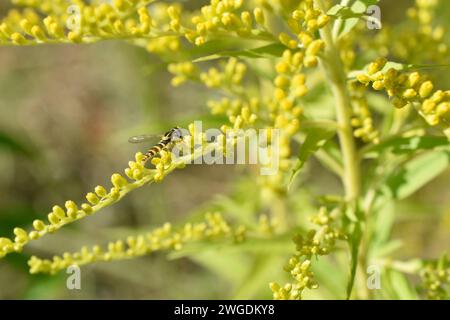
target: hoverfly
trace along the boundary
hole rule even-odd
[[[160,141],[146,152],[144,155],[143,162],[145,162],[152,158],[163,150],[168,150],[172,148],[174,144],[182,140],[183,136],[182,131],[180,127],[174,127],[165,133],[161,136],[156,135],[140,135],[129,138],[129,142],[133,144],[146,142],[158,137],[160,138]]]

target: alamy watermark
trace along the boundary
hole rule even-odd
[[[71,5],[67,8],[66,12],[68,15],[68,17],[66,21],[66,27],[70,30],[77,33],[81,31],[81,23],[82,19],[81,10],[80,6],[76,5]]]
[[[366,25],[369,30],[378,30],[382,28],[381,17],[381,8],[377,5],[369,5],[366,11],[367,15],[367,20]]]
[[[278,173],[280,161],[281,130],[276,128],[268,129],[245,129],[229,130],[225,133],[218,129],[214,128],[203,131],[202,125],[202,121],[194,121],[194,132],[192,136],[188,130],[184,129],[180,129],[182,137],[191,137],[190,143],[177,143],[171,150],[173,159],[183,161],[187,164],[205,164],[210,165],[225,164],[229,165],[236,164],[260,165],[260,175],[274,175]]]
[[[376,265],[369,265],[366,270],[368,275],[366,284],[368,289],[371,290],[380,290],[381,288],[381,270],[380,266]]]
[[[68,290],[81,290],[81,270],[79,266],[75,265],[72,265],[67,268],[66,273],[69,274],[66,281],[66,286]]]

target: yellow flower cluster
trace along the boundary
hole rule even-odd
[[[260,181],[264,189],[263,193],[268,196],[273,190],[277,195],[285,192],[283,180],[286,178],[285,173],[289,171],[291,151],[290,141],[292,136],[296,134],[300,128],[300,118],[304,109],[299,105],[299,100],[307,94],[306,76],[302,71],[304,67],[315,67],[317,63],[317,55],[323,48],[323,40],[313,40],[308,49],[285,50],[280,60],[275,66],[276,76],[273,81],[274,90],[273,97],[267,97],[259,98],[246,96],[248,91],[242,84],[246,69],[246,65],[235,58],[230,58],[224,66],[220,69],[213,67],[206,72],[201,72],[192,62],[186,62],[169,65],[169,71],[175,75],[172,82],[175,86],[189,79],[200,82],[211,88],[217,88],[234,97],[232,99],[225,97],[219,100],[212,100],[207,103],[213,114],[222,114],[227,116],[234,130],[250,126],[254,127],[257,120],[268,129],[281,129],[280,150],[280,173],[269,177],[262,177]],[[231,127],[224,125],[221,129],[225,132]]]
[[[189,61],[184,62],[168,64],[168,71],[175,76],[171,79],[171,84],[176,87],[179,86],[189,80],[193,80],[194,81],[199,79],[200,70],[198,69],[196,65]]]
[[[249,95],[250,90],[242,85],[247,66],[236,58],[231,58],[219,68],[213,67],[204,72],[191,62],[174,63],[169,65],[169,72],[175,75],[172,81],[172,85],[179,85],[188,80],[199,82],[210,88],[217,88],[228,96],[220,99],[208,101],[208,106],[213,114],[227,115],[232,128],[225,124],[220,128],[224,132],[230,129],[234,130],[261,125],[267,129],[281,129],[280,144],[280,169],[278,174],[258,179],[262,187],[262,198],[271,199],[273,195],[281,195],[285,193],[286,177],[291,165],[291,138],[300,130],[300,119],[303,109],[299,101],[309,92],[306,83],[306,76],[303,71],[303,67],[315,67],[317,63],[317,56],[324,47],[323,40],[312,40],[307,49],[299,48],[295,50],[285,50],[275,66],[276,75],[273,81],[273,97],[263,94],[259,97]]]
[[[330,212],[326,208],[322,207],[317,215],[311,218],[311,222],[318,226],[318,229],[313,229],[309,231],[306,237],[299,235],[294,238],[296,246],[296,254],[290,258],[284,269],[290,274],[295,281],[282,286],[277,283],[270,283],[270,287],[272,291],[275,300],[301,300],[304,289],[314,289],[318,288],[318,284],[314,279],[314,275],[311,268],[312,257],[327,255],[335,246],[335,240],[346,240],[345,234],[339,230],[339,228],[335,226],[335,222],[340,212],[337,208]]]
[[[34,8],[43,13],[48,14],[55,14],[59,15],[64,13],[71,1],[74,4],[79,4],[83,2],[79,0],[66,1],[68,0],[11,0],[11,3],[15,5],[24,7],[29,8]]]
[[[411,22],[406,31],[402,29],[398,36],[397,40],[393,44],[393,53],[410,63],[420,63],[424,61],[436,63],[440,63],[448,60],[449,47],[443,41],[446,31],[443,25],[434,25],[435,19],[435,12],[440,0],[416,0],[415,6],[407,10],[407,15]]]
[[[115,0],[111,4],[105,3],[88,5],[82,1],[75,1],[71,4],[65,1],[56,2],[46,1],[42,2],[22,0],[23,4],[30,6],[22,12],[12,9],[0,25],[0,44],[8,44],[25,45],[45,43],[81,42],[88,43],[105,39],[133,39],[159,36],[152,32],[152,19],[145,5],[152,1],[144,0]],[[36,6],[36,10],[31,8]],[[43,18],[41,12],[45,15]]]
[[[235,243],[239,243],[245,241],[246,237],[246,227],[242,225],[232,228],[224,219],[220,213],[215,212],[206,214],[205,222],[191,223],[187,223],[181,227],[175,229],[168,223],[148,233],[141,235],[128,237],[125,241],[119,240],[108,243],[106,249],[102,249],[100,246],[96,245],[91,248],[83,247],[79,252],[73,253],[65,253],[61,256],[55,256],[52,260],[42,259],[33,256],[29,261],[30,273],[47,273],[54,274],[61,270],[65,269],[71,265],[75,265],[79,266],[102,261],[110,261],[128,259],[150,254],[158,251],[171,250],[181,250],[186,243],[197,241],[206,241],[231,239]]]
[[[11,252],[20,252],[29,241],[39,239],[47,234],[55,232],[64,226],[96,213],[102,209],[119,201],[130,192],[149,183],[161,181],[165,176],[177,168],[181,168],[191,161],[214,150],[225,152],[228,143],[233,144],[237,141],[226,141],[224,135],[218,137],[218,141],[214,143],[208,143],[204,136],[200,137],[202,143],[205,147],[195,149],[194,138],[197,134],[194,128],[194,124],[189,124],[190,135],[186,135],[181,143],[185,143],[191,147],[191,153],[176,159],[172,159],[172,152],[162,150],[151,161],[155,168],[146,168],[143,163],[144,155],[140,152],[136,154],[135,161],[130,161],[124,172],[130,181],[120,174],[116,173],[111,176],[112,187],[108,192],[104,186],[98,186],[91,192],[87,193],[86,198],[87,202],[79,205],[70,200],[65,203],[65,209],[59,206],[54,206],[47,217],[48,223],[38,219],[33,222],[33,230],[28,232],[21,228],[14,228],[15,239],[0,238],[0,259]],[[205,235],[209,237],[217,235],[220,230],[227,230],[227,226],[221,222],[220,216],[212,215],[207,217],[211,228],[206,230]],[[245,227],[240,227],[235,230],[236,241],[244,240],[246,231]],[[270,229],[272,226],[269,221],[266,227]],[[33,261],[40,260],[33,257]],[[223,227],[218,229],[219,224]]]
[[[133,42],[136,44],[145,47],[149,52],[161,55],[161,56],[165,55],[165,59],[171,60],[172,55],[176,56],[182,53],[182,41],[180,33],[172,31],[170,26],[171,16],[168,14],[174,10],[181,11],[181,4],[175,3],[154,2],[148,7],[152,15],[152,30],[156,37],[145,40],[141,38],[139,42]],[[168,10],[171,6],[175,8]]]
[[[177,36],[160,36],[162,37],[157,37],[154,39],[149,39],[147,45],[146,43],[146,48],[149,52],[159,54],[165,54],[169,52],[173,52],[174,53],[178,52],[181,48],[181,42],[179,37]]]
[[[210,4],[203,6],[198,14],[193,15],[188,24],[184,22],[181,9],[174,6],[169,7],[168,11],[170,18],[170,27],[172,31],[182,33],[188,40],[196,45],[201,45],[208,41],[226,34],[235,34],[241,37],[258,37],[271,39],[269,34],[264,35],[264,30],[262,27],[264,23],[264,16],[263,11],[259,8],[255,8],[253,12],[241,10],[244,4],[244,0],[211,0]]]
[[[361,20],[356,25],[352,30],[352,31],[339,36],[336,40],[339,50],[341,60],[346,72],[353,70],[358,52],[367,52],[371,49],[375,49],[378,56],[386,56],[386,50],[384,46],[386,40],[380,35],[383,33],[390,27],[385,25],[381,30],[377,30],[375,39],[367,34],[368,29],[367,28],[366,22]],[[377,44],[373,42],[378,41]]]
[[[20,252],[29,241],[38,239],[49,233],[53,233],[68,224],[84,218],[97,212],[103,208],[112,204],[118,201],[133,189],[144,185],[156,179],[160,171],[156,170],[150,170],[143,167],[139,162],[142,158],[142,153],[136,155],[136,162],[132,161],[129,167],[125,171],[129,177],[135,181],[131,183],[127,181],[124,177],[117,173],[111,176],[112,187],[109,192],[102,186],[97,186],[93,192],[89,192],[86,196],[88,203],[83,203],[79,205],[70,200],[65,203],[65,209],[59,206],[54,206],[47,217],[48,223],[41,220],[35,220],[33,223],[34,230],[28,232],[20,228],[14,228],[15,239],[13,240],[6,238],[0,238],[0,258],[12,252]]]
[[[261,215],[259,218],[257,230],[262,235],[266,235],[270,236],[275,235],[280,226],[280,224],[277,218],[271,218],[266,215]]]
[[[222,114],[227,115],[229,120],[234,126],[235,129],[241,128],[243,126],[250,125],[254,124],[258,117],[257,115],[260,108],[260,102],[258,98],[252,97],[249,102],[241,99],[235,99],[223,98],[217,101],[213,100],[208,101],[208,105],[213,115]]]
[[[351,123],[354,128],[354,136],[363,140],[364,142],[378,144],[379,140],[380,132],[375,128],[371,111],[370,111],[366,95],[367,93],[366,87],[360,83],[356,81],[349,82],[349,91],[351,98],[352,102],[353,116],[351,120]]]
[[[307,50],[302,49],[296,50],[292,50],[288,49],[284,51],[280,60],[275,66],[276,75],[273,81],[274,90],[273,97],[267,104],[267,108],[269,113],[268,125],[271,129],[280,129],[280,148],[279,152],[280,170],[276,175],[261,178],[260,182],[263,188],[263,197],[270,200],[273,194],[278,195],[283,195],[286,191],[285,187],[289,172],[292,165],[291,152],[291,138],[301,129],[301,124],[300,119],[303,113],[303,107],[300,100],[308,93],[308,88],[306,84],[306,75],[303,71],[303,67],[315,67],[317,64],[317,56],[323,48],[324,45],[322,40],[318,39],[312,41]]]
[[[371,49],[376,51],[377,55],[385,57],[389,56],[396,61],[402,61],[414,64],[432,63],[436,64],[449,62],[448,56],[449,50],[448,44],[444,43],[444,38],[446,31],[444,26],[436,23],[437,20],[435,12],[439,4],[439,0],[416,0],[415,5],[407,10],[407,20],[397,25],[383,25],[383,28],[373,35],[368,36],[366,32],[367,28],[358,28],[358,34],[355,42],[361,47],[361,51],[366,52]],[[353,32],[348,34],[349,38],[354,37],[355,33]]]
[[[235,130],[254,125],[258,117],[258,112],[260,109],[260,99],[253,97],[248,99],[242,84],[247,70],[247,66],[236,58],[230,58],[224,64],[221,60],[221,68],[212,67],[204,72],[200,71],[198,67],[191,62],[171,63],[167,69],[176,76],[172,80],[172,85],[177,86],[188,80],[199,82],[210,88],[218,89],[231,96],[236,97],[232,99],[225,97],[219,100],[211,100],[207,103],[212,113],[216,115],[226,115]],[[225,132],[231,127],[224,125],[221,129]]]
[[[357,80],[366,85],[371,85],[376,91],[385,90],[391,99],[393,105],[397,108],[402,108],[410,104],[416,106],[419,112],[425,119],[429,125],[434,126],[440,125],[443,129],[445,134],[450,138],[450,91],[434,90],[434,84],[426,77],[417,72],[402,72],[392,68],[386,71],[381,71],[386,63],[386,59],[379,59],[369,65],[367,74],[358,74]]]
[[[244,78],[247,68],[245,64],[240,62],[235,58],[230,58],[227,63],[223,66],[222,71],[220,71],[213,67],[208,70],[208,72],[200,74],[200,80],[209,88],[230,88],[231,91],[234,86],[239,86]]]
[[[298,48],[300,44],[306,50],[307,56],[310,45],[314,42],[316,32],[321,28],[322,28],[329,22],[330,18],[323,11],[316,7],[313,0],[304,0],[300,1],[296,9],[290,13],[290,16],[287,21],[290,31],[298,37],[295,39],[283,32],[279,34],[279,41],[289,48],[292,49]],[[315,50],[313,47],[311,50]]]
[[[237,89],[241,89],[240,87],[243,79],[246,73],[247,67],[244,63],[239,62],[237,58],[231,58],[225,63],[221,62],[221,68],[211,67],[205,72],[201,72],[199,68],[190,61],[177,63],[170,63],[167,70],[176,76],[172,80],[172,85],[177,86],[188,80],[192,80],[201,82],[209,88],[218,88],[228,90],[233,93]]]
[[[445,254],[439,260],[428,263],[427,262],[420,272],[422,280],[423,285],[426,290],[427,295],[427,299],[440,300],[450,299],[450,262]]]
[[[121,175],[116,173],[111,176],[111,182],[113,186],[108,192],[103,186],[98,186],[91,192],[87,193],[86,198],[88,202],[78,205],[73,201],[70,200],[65,203],[65,209],[59,206],[54,206],[47,217],[48,223],[41,220],[35,220],[33,223],[34,230],[28,232],[20,228],[14,228],[15,239],[4,238],[0,238],[0,258],[12,252],[20,252],[25,245],[30,241],[39,239],[49,233],[53,233],[66,225],[84,218],[97,212],[104,208],[113,204],[119,201],[126,195],[133,190],[152,182],[159,182],[170,172],[185,165],[185,159],[177,159],[177,162],[172,161],[171,153],[163,150],[159,153],[158,157],[152,158],[152,164],[156,167],[153,169],[146,169],[143,164],[143,154],[139,152],[135,157],[135,161],[130,161],[128,168],[125,169],[125,173],[128,178],[132,180],[131,182]],[[189,155],[190,159],[200,156],[199,152]],[[209,148],[217,147],[214,145]]]

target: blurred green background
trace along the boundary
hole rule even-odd
[[[160,133],[175,125],[184,125],[193,120],[203,118],[207,113],[205,102],[210,93],[193,84],[174,89],[170,85],[170,75],[166,72],[164,63],[144,50],[121,42],[103,42],[93,45],[74,46],[0,47],[0,236],[12,236],[12,229],[17,226],[29,229],[34,218],[44,219],[54,204],[63,204],[68,198],[79,202],[87,191],[99,184],[108,185],[111,173],[122,171],[128,161],[141,146],[132,145],[127,142],[129,136],[144,133]],[[148,230],[167,221],[181,222],[200,205],[215,198],[217,194],[230,192],[240,176],[241,168],[230,166],[193,166],[170,175],[165,182],[135,191],[118,204],[40,240],[32,242],[21,254],[13,254],[0,261],[0,299],[84,298],[195,299],[207,299],[235,297],[236,289],[230,279],[233,275],[219,274],[199,259],[181,259],[169,261],[163,253],[128,261],[96,264],[82,268],[82,290],[66,290],[66,274],[62,273],[56,276],[29,275],[26,263],[31,254],[47,257],[79,249],[82,245],[105,244],[109,241],[142,230]],[[450,247],[450,191],[448,187],[449,171],[408,200],[396,206],[397,218],[394,229],[394,237],[403,239],[405,246],[397,255],[399,259],[436,257]],[[386,20],[394,22],[403,19],[405,8],[414,1],[382,1]],[[270,298],[267,282],[278,278],[271,273],[261,280],[261,288],[242,293],[242,298]],[[320,169],[313,164],[311,170],[318,172],[311,181],[311,189],[319,189],[326,185],[336,186],[337,182],[332,176],[320,174]],[[448,77],[440,77],[440,86],[450,87]],[[0,5],[0,14],[5,15],[8,6],[3,1]],[[445,0],[447,8],[441,12],[444,17],[449,11],[449,3]]]

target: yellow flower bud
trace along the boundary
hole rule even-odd
[[[263,11],[259,8],[255,8],[253,12],[255,20],[258,24],[263,25],[264,25],[265,19]]]
[[[308,47],[313,40],[313,38],[309,34],[305,32],[301,32],[298,36],[298,38],[302,44],[305,48]]]
[[[83,203],[81,206],[82,210],[87,214],[91,214],[93,211],[93,210],[92,206],[86,203]]]
[[[26,19],[22,19],[19,24],[23,31],[28,34],[31,34],[31,29],[33,25]]]
[[[421,78],[419,73],[418,72],[414,72],[410,74],[408,78],[409,84],[412,87],[416,86],[419,82]]]
[[[295,10],[292,14],[292,18],[298,21],[304,19],[305,15],[305,12],[301,10]]]
[[[373,62],[369,64],[368,69],[368,74],[371,75],[372,75],[383,69],[387,61],[385,58],[378,58]]]
[[[23,35],[19,33],[16,32],[11,35],[11,39],[14,44],[21,45],[25,44],[27,41]]]
[[[449,113],[450,109],[450,103],[448,102],[443,102],[438,105],[436,109],[436,114],[441,117],[444,116]]]
[[[31,240],[35,240],[39,239],[40,236],[38,232],[36,231],[32,231],[29,233],[29,237]]]
[[[319,39],[318,40],[314,40],[308,47],[306,51],[307,56],[308,55],[315,56],[319,53],[319,51],[323,49],[324,45],[324,44],[323,40]]]
[[[384,82],[382,81],[375,81],[372,85],[373,89],[378,91],[383,89],[384,87]]]
[[[90,203],[94,205],[98,204],[100,200],[95,193],[94,193],[91,192],[86,195],[86,198]]]
[[[241,13],[241,19],[244,25],[248,27],[251,27],[253,22],[252,19],[251,14],[247,11],[245,11]]]
[[[203,45],[206,41],[204,37],[200,36],[200,37],[195,38],[195,44],[196,46],[200,46]]]
[[[317,21],[317,26],[320,28],[322,28],[329,22],[330,18],[330,17],[324,14],[320,16],[319,17]]]
[[[364,74],[360,74],[356,76],[357,79],[360,83],[367,84],[372,81],[371,80],[368,76]]]
[[[275,99],[279,101],[283,100],[286,96],[286,92],[283,90],[279,88],[276,88],[275,91],[274,96],[275,94]]]
[[[288,99],[284,99],[280,104],[283,110],[288,110],[292,109],[293,105],[293,102],[292,101]]]
[[[431,100],[425,100],[422,105],[422,109],[424,112],[425,114],[430,113],[435,110],[436,106],[436,103]]]
[[[297,87],[296,87],[294,92],[297,97],[302,97],[306,95],[308,91],[308,89],[305,85],[301,85]]]
[[[304,56],[303,52],[296,52],[292,57],[292,65],[298,68],[299,67],[300,67],[303,62],[304,58]]]
[[[404,107],[408,104],[407,101],[404,100],[397,97],[395,97],[392,99],[392,103],[394,107],[400,109]]]
[[[280,62],[276,64],[276,69],[277,73],[283,74],[284,73],[288,73],[290,71],[290,67],[289,66],[286,62],[282,61],[280,61]]]
[[[317,57],[313,56],[307,56],[306,58],[305,56],[304,63],[305,67],[313,67],[317,66],[318,62],[318,61]]]
[[[44,230],[45,228],[45,223],[41,220],[34,220],[33,222],[33,226],[35,230],[40,231]]]
[[[117,173],[116,173],[111,176],[111,181],[114,187],[119,189],[123,187],[128,184],[127,180],[119,174]]]
[[[65,212],[61,207],[56,205],[52,209],[52,213],[57,217],[61,219],[62,219],[66,216]]]
[[[285,88],[289,86],[290,84],[290,82],[289,78],[280,75],[276,77],[274,82],[277,87],[281,88]]]
[[[52,225],[56,225],[60,223],[60,219],[53,213],[49,213],[48,215],[48,219],[49,221]]]
[[[287,34],[283,32],[279,34],[279,37],[278,37],[281,43],[290,48],[294,48],[297,46],[297,42],[294,40]]]
[[[434,87],[432,82],[430,81],[426,81],[420,86],[419,93],[420,97],[425,98],[427,98],[431,93]]]
[[[13,232],[16,236],[16,237],[15,241],[20,243],[27,242],[28,240],[28,235],[26,231],[24,229],[20,228],[14,228]]]

